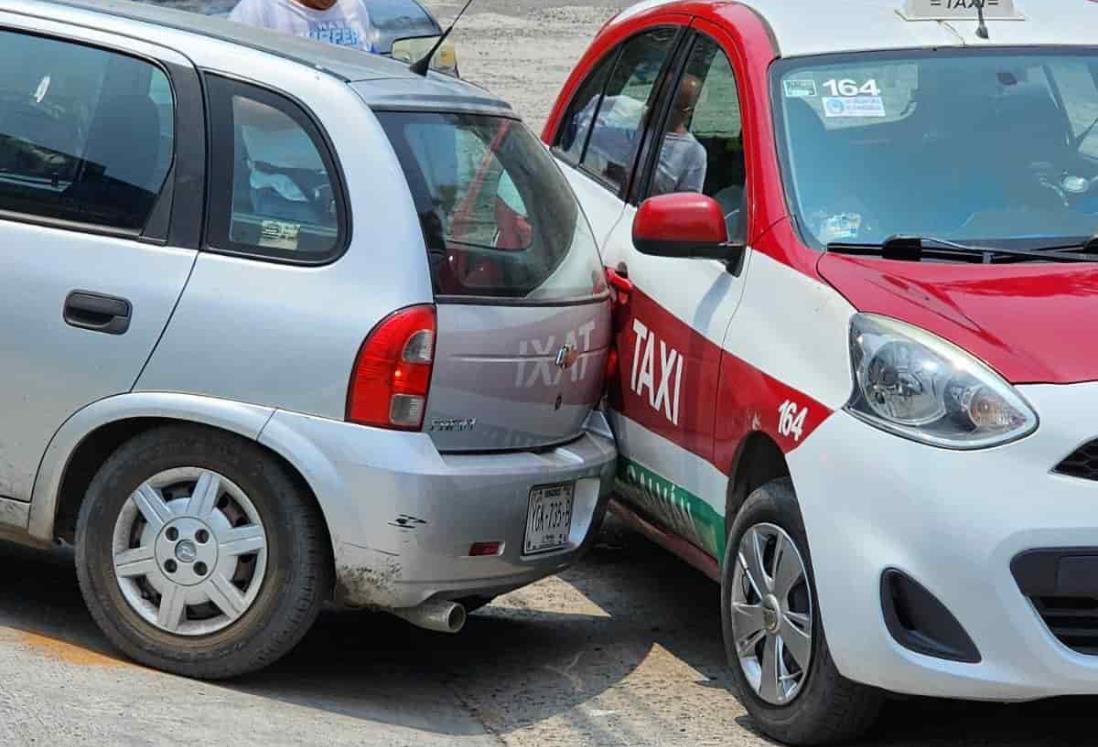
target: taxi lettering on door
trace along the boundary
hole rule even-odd
[[[662,340],[639,319],[633,319],[633,329],[635,336],[630,383],[631,390],[639,397],[646,399],[651,408],[675,425],[679,424],[680,403],[683,377],[684,357],[681,352],[668,345],[667,340]]]

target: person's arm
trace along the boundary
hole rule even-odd
[[[362,45],[362,51],[374,53],[372,27],[367,0],[359,0],[359,15],[363,28],[365,36],[361,41]]]

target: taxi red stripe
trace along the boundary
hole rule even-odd
[[[667,311],[642,290],[635,288],[627,306],[619,307],[615,315],[615,335],[621,361],[619,377],[610,391],[613,409],[652,432],[711,463],[726,474],[730,473],[739,444],[754,431],[766,434],[787,454],[802,444],[833,410],[728,352]],[[645,377],[643,357],[649,338],[653,338],[651,377]],[[681,374],[677,366],[681,357]]]

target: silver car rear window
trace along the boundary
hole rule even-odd
[[[381,112],[379,116],[403,165],[417,206],[430,258],[435,294],[441,297],[485,298],[554,302],[589,299],[605,292],[605,282],[594,236],[567,182],[542,145],[520,121],[491,116],[416,112]]]

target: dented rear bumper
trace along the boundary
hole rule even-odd
[[[258,440],[287,458],[300,471],[316,495],[331,534],[336,576],[336,601],[349,607],[409,608],[432,598],[455,599],[472,596],[494,596],[518,588],[569,566],[587,546],[609,499],[617,452],[601,414],[592,420],[592,427],[577,440],[550,450],[491,454],[440,454],[426,434],[386,431],[292,413],[277,412],[264,428]],[[530,492],[533,487],[575,481],[572,527],[566,548],[526,557],[522,554]],[[501,553],[488,557],[469,557],[472,543],[501,542]]]

